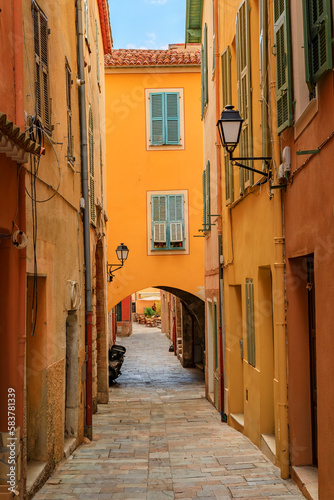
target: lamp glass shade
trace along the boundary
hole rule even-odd
[[[237,145],[239,141],[242,124],[244,120],[241,117],[238,110],[234,110],[234,107],[231,105],[227,105],[224,109],[219,120],[218,120],[217,124],[222,143],[225,148],[230,152],[233,152]]]
[[[228,145],[232,145],[237,144],[239,140],[240,130],[242,123],[243,122],[237,121],[228,121],[222,123],[223,135],[224,140],[224,144]]]
[[[118,260],[124,261],[127,259],[129,251],[128,247],[122,243],[117,247],[116,252]]]

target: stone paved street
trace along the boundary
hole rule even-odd
[[[281,480],[278,469],[244,436],[221,422],[219,414],[204,398],[204,375],[196,369],[183,369],[173,353],[168,353],[169,341],[158,329],[135,324],[136,331],[131,337],[117,340],[127,348],[122,374],[111,390],[110,404],[100,406],[93,420],[94,438],[91,443],[81,445],[68,459],[61,462],[53,475],[34,498],[59,500],[82,499],[100,500],[115,499],[157,500],[182,499],[186,500],[209,499],[295,500],[304,498],[292,480]]]

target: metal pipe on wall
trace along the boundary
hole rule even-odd
[[[80,141],[82,193],[84,200],[85,206],[83,214],[85,274],[85,314],[86,318],[85,325],[86,359],[86,411],[85,434],[89,439],[92,439],[92,309],[91,286],[90,238],[89,206],[88,185],[88,151],[87,130],[86,107],[85,83],[78,87],[79,101]],[[77,48],[78,70],[78,79],[85,82],[84,62],[84,41],[82,0],[77,0],[76,5],[77,29]]]

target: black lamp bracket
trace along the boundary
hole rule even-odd
[[[124,262],[122,259],[121,264],[122,265],[116,264],[111,264],[107,263],[107,273],[110,282],[113,281],[114,274],[115,272],[123,267]],[[112,267],[116,267],[116,268],[112,270]]]
[[[240,161],[265,161],[266,164],[269,168],[269,162],[273,159],[270,157],[264,157],[266,156],[258,157],[234,157],[234,159],[231,152],[230,154],[230,161],[235,165],[245,169],[251,171],[258,173],[268,178],[270,178],[270,174],[267,172],[261,171],[245,165],[239,162]]]

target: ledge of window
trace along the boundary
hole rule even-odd
[[[231,419],[235,422],[241,427],[243,428],[244,426],[244,413],[231,413],[230,415]]]
[[[167,145],[169,144],[157,145],[152,145],[148,144],[147,147],[147,151],[160,151],[165,150],[163,151],[172,150],[184,150],[184,142],[183,144],[181,140],[180,143],[181,144],[173,144]]]
[[[315,116],[318,112],[318,105],[319,107],[318,99],[316,96],[315,98],[311,100],[305,109],[296,122],[294,126],[294,140],[296,140],[310,123]]]

